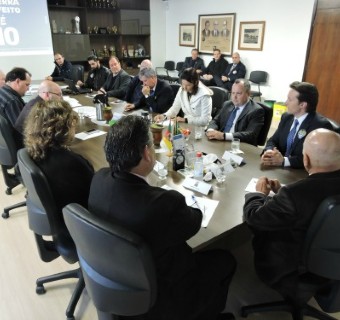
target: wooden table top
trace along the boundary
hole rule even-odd
[[[246,163],[245,165],[236,168],[234,172],[228,173],[223,188],[217,187],[215,179],[211,182],[213,192],[205,197],[219,201],[217,208],[207,227],[202,229],[192,238],[188,242],[191,246],[197,250],[220,238],[224,234],[242,223],[242,218],[245,189],[251,178],[257,178],[261,176],[266,176],[271,179],[277,179],[283,184],[287,184],[301,179],[307,176],[306,170],[279,168],[263,168],[260,164],[260,159],[261,149],[245,143],[241,143],[241,150],[244,152],[243,157]],[[98,137],[93,138],[83,141],[76,138],[71,149],[80,154],[90,161],[96,170],[108,166],[106,161],[103,147],[105,142],[106,134]],[[225,150],[230,150],[230,141],[211,141],[204,135],[201,140],[195,140],[194,145],[195,149],[207,153],[214,153],[221,159]],[[159,180],[158,175],[154,172],[150,173],[148,180],[151,185],[161,186],[166,183],[170,187],[184,194],[190,192],[182,186],[184,179],[182,175],[174,171],[170,170],[165,182]],[[92,128],[96,128],[107,131],[109,130],[109,126],[99,126],[87,118],[80,121],[78,131],[83,131]],[[112,109],[113,112],[122,112],[124,107],[124,103],[114,103]],[[163,163],[169,160],[164,153],[157,153],[157,159]],[[84,105],[89,105],[89,99],[79,96],[75,97]],[[136,110],[134,113],[140,114],[142,110]],[[205,196],[198,194],[196,196]]]

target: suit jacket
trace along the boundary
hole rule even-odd
[[[214,75],[212,76],[217,76],[221,77],[223,73],[226,69],[228,65],[228,61],[222,57],[218,60],[216,62],[214,58],[209,64],[204,73],[207,74]]]
[[[190,278],[190,274],[196,264],[192,251],[186,241],[199,231],[202,218],[201,212],[186,205],[184,196],[176,191],[169,191],[148,185],[146,181],[130,173],[123,173],[113,176],[109,168],[103,168],[96,173],[93,179],[89,199],[89,208],[90,212],[108,221],[118,222],[139,235],[146,240],[150,247],[155,261],[160,292],[171,284],[174,288],[182,281],[186,281],[186,277]]]
[[[106,81],[103,86],[104,89],[109,97],[113,97],[121,99],[124,99],[125,96],[131,79],[130,75],[127,73],[122,69],[121,69],[117,76],[113,77],[112,71],[109,75]]]
[[[240,139],[240,141],[248,143],[257,146],[257,138],[260,131],[264,123],[264,110],[257,103],[250,99],[239,116],[235,125],[235,131],[233,134],[234,137]],[[226,125],[228,119],[234,108],[234,104],[230,101],[226,101],[223,105],[222,109],[208,125],[208,129],[211,128],[219,131],[223,131]]]
[[[318,128],[325,128],[331,130],[333,130],[331,123],[324,117],[316,113],[310,113],[302,123],[297,134],[296,134],[293,142],[290,156],[288,157],[290,164],[292,168],[303,168],[303,154],[302,156],[303,143],[308,133]],[[286,113],[282,115],[282,116],[278,127],[273,136],[268,140],[266,145],[263,151],[274,149],[275,146],[281,153],[284,157],[286,150],[287,138],[292,124],[294,120],[294,115]],[[302,137],[301,133],[305,133]]]
[[[294,183],[281,187],[277,195],[272,198],[268,197],[261,193],[249,193],[245,195],[244,214],[244,219],[254,232],[253,245],[255,256],[255,267],[258,274],[263,281],[283,293],[288,284],[295,286],[301,263],[300,259],[302,247],[306,233],[312,218],[316,210],[322,201],[329,196],[340,194],[340,170],[333,172],[312,174],[306,178]]]
[[[91,182],[94,172],[92,165],[85,159],[81,156],[69,150],[62,148],[53,148],[47,151],[46,158],[40,161],[36,161],[36,163],[46,176],[61,216],[62,218],[62,208],[68,204],[73,203],[78,203],[87,209],[87,205]]]
[[[86,88],[90,88],[97,91],[98,90],[103,86],[107,79],[110,73],[110,70],[106,67],[101,65],[100,68],[92,69],[89,71],[88,76],[84,84],[85,89]]]
[[[128,87],[124,100],[129,103],[133,103],[134,104],[138,102],[142,96],[143,96],[142,91],[143,84],[138,75],[136,75],[131,81]]]
[[[184,62],[182,71],[182,73],[184,69],[192,67],[198,70],[202,70],[203,71],[205,67],[204,64],[204,60],[198,56],[196,60],[193,60],[192,57],[186,57]]]
[[[174,95],[173,91],[168,82],[161,79],[157,79],[156,87],[153,95],[148,96],[147,98],[142,94],[139,100],[135,105],[135,109],[142,108],[147,108],[153,112],[158,113],[164,113],[172,106],[174,99]]]
[[[231,72],[233,65],[232,63],[228,64],[227,68],[226,69],[223,73],[222,75],[227,77],[229,78],[228,81],[227,81],[223,83],[223,87],[226,87],[230,92],[233,83],[234,83],[236,79],[245,78],[246,73],[246,69],[245,65],[241,62],[239,62]]]

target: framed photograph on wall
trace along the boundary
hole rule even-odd
[[[221,14],[199,15],[198,30],[198,49],[200,53],[213,53],[213,49],[216,48],[220,49],[222,54],[227,55],[232,55],[233,49],[234,35],[235,23],[235,13],[228,13],[226,14]]]
[[[251,21],[249,22],[240,22],[239,35],[238,49],[241,50],[253,50],[262,51],[263,49],[263,45],[265,30],[265,21]]]
[[[195,47],[196,41],[196,24],[179,24],[179,46],[182,46]]]

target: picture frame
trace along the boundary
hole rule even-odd
[[[200,53],[205,53],[212,54],[214,49],[216,48],[220,49],[223,55],[231,56],[233,52],[234,34],[236,13],[226,13],[224,14],[219,14],[199,15],[198,26],[198,49]]]
[[[188,23],[190,24],[179,24],[179,46],[195,47],[196,43],[196,24],[192,23]]]
[[[265,32],[265,28],[266,22],[264,21],[247,21],[245,22],[240,22],[239,34],[238,49],[241,50],[248,50],[263,51],[263,45]]]

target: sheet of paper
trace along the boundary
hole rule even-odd
[[[239,165],[242,163],[243,159],[243,158],[237,155],[232,153],[229,151],[225,151],[222,158],[223,159],[227,161],[230,160],[228,161],[232,160]]]
[[[182,186],[189,189],[203,194],[206,195],[208,194],[211,188],[211,185],[205,182],[190,178],[189,177],[185,179]]]
[[[106,134],[106,132],[101,130],[88,130],[90,131],[81,132],[76,134],[75,137],[81,140],[85,140],[96,137],[102,135]]]
[[[63,96],[63,100],[67,101],[71,106],[73,108],[80,106],[81,106],[80,102],[77,99],[69,97],[70,96]]]
[[[258,178],[252,178],[248,184],[245,189],[246,192],[257,192],[256,189],[256,184],[258,180]],[[269,196],[273,196],[276,194],[272,191],[270,191]]]
[[[77,107],[73,108],[77,113],[82,112],[83,116],[87,117],[91,119],[97,118],[96,117],[96,111],[95,107],[89,106],[79,106],[81,107]]]
[[[207,226],[217,207],[220,201],[208,199],[191,195],[187,195],[189,196],[186,196],[186,201],[187,205],[192,207],[194,208],[198,208],[203,213],[203,217],[201,225],[203,227],[207,227]]]

